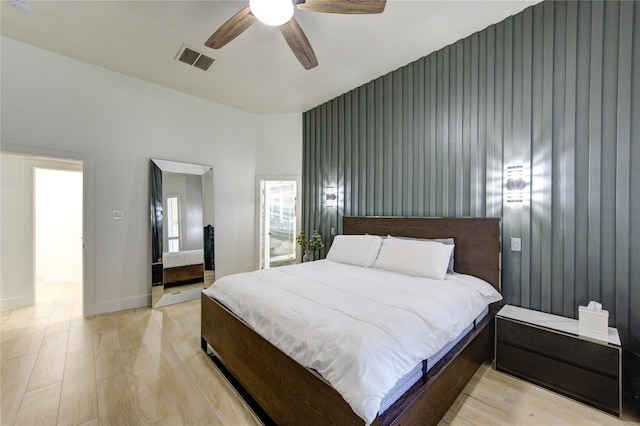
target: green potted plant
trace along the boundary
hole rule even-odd
[[[303,254],[302,262],[313,261],[315,258],[315,253],[324,247],[322,240],[321,234],[316,230],[314,230],[311,236],[308,239],[305,232],[301,231],[296,238],[297,243],[301,246],[304,254]]]

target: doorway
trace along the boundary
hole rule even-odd
[[[64,163],[63,169],[60,164],[34,167],[34,222],[35,244],[34,262],[35,266],[35,303],[58,302],[72,303],[82,309],[83,231],[83,174],[80,163]]]
[[[62,194],[68,191],[69,184],[60,181],[44,191],[54,198],[37,201],[36,194],[37,188],[36,177],[37,169],[41,169],[76,172],[75,177],[81,181],[73,191],[80,202],[80,219],[74,219],[82,237],[84,232],[92,227],[86,228],[87,212],[84,203],[87,177],[91,178],[91,168],[87,174],[84,160],[70,160],[19,153],[1,152],[0,157],[2,166],[0,170],[1,177],[0,182],[2,197],[1,231],[0,235],[2,262],[0,270],[0,309],[4,311],[34,305],[36,301],[37,273],[40,277],[53,281],[67,281],[71,278],[80,283],[77,287],[81,303],[74,303],[74,311],[84,314],[84,300],[92,296],[91,288],[85,289],[86,265],[86,250],[83,246],[83,240],[79,241],[81,251],[80,260],[74,270],[80,270],[80,279],[75,271],[72,276],[67,272],[56,273],[54,269],[43,269],[36,264],[36,226],[42,229],[43,225],[38,226],[36,206],[47,216],[53,216],[55,212],[66,211],[65,205],[71,204]],[[67,239],[68,235],[61,239],[58,247],[48,250],[48,254],[55,254],[62,246],[62,241]],[[89,273],[93,270],[89,261]],[[44,184],[39,185],[42,190]]]
[[[259,179],[260,204],[260,221],[259,268],[264,269],[296,263],[297,252],[296,247],[296,209],[298,184],[296,180],[281,180]]]

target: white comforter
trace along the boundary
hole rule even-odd
[[[226,276],[215,282],[204,293],[221,302],[268,340],[300,364],[318,371],[343,397],[357,414],[369,425],[377,415],[382,399],[401,377],[448,342],[458,336],[488,304],[503,298],[487,283],[471,276],[454,274],[441,281],[322,260],[297,265]]]
[[[189,250],[176,252],[167,252],[163,253],[163,260],[164,268],[168,268],[201,264],[204,262],[204,253],[203,249],[197,249],[193,250]]]

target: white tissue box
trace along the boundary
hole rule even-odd
[[[597,311],[591,310],[584,306],[579,306],[578,316],[579,322],[579,335],[605,341],[608,341],[608,319],[609,315],[608,311],[604,310]]]

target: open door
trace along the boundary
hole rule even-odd
[[[261,180],[259,188],[260,194],[260,234],[259,265],[260,269],[267,269],[273,267],[291,264],[296,262],[296,208],[297,182],[293,180]]]

